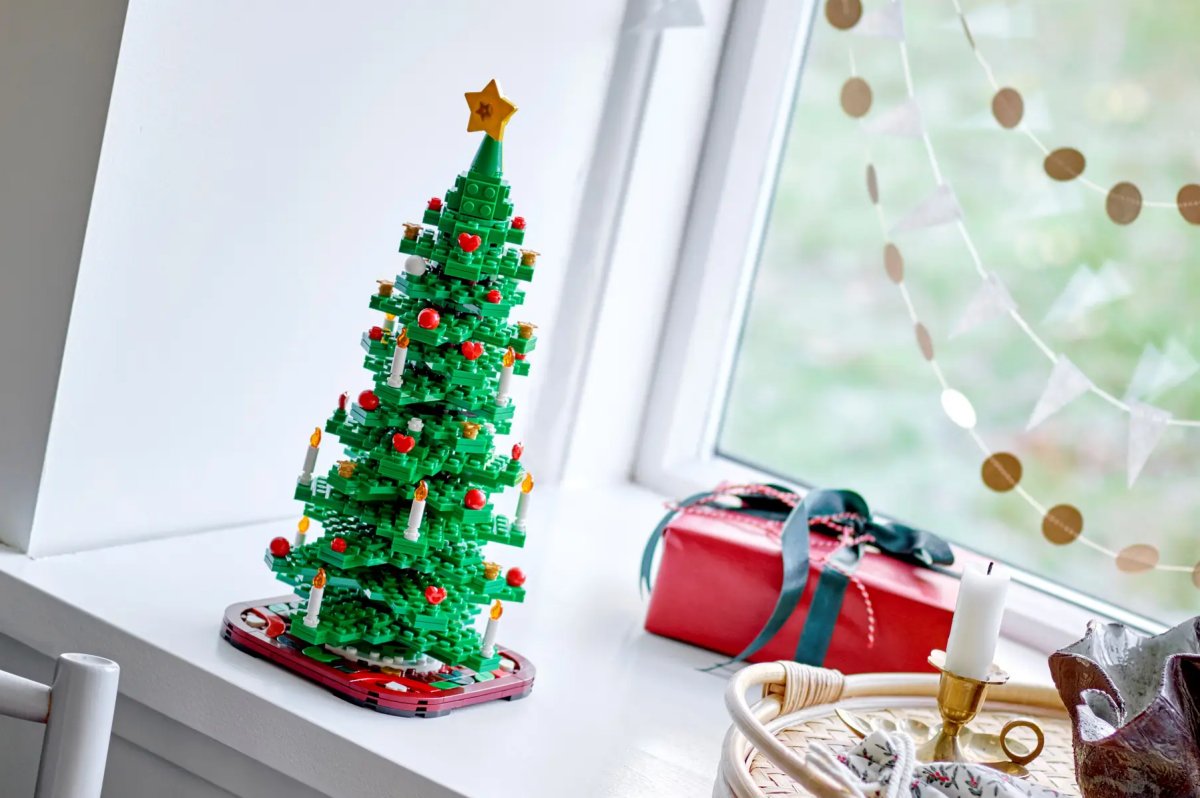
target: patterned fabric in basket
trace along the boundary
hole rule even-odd
[[[876,730],[847,752],[839,754],[818,743],[811,746],[807,761],[809,766],[846,786],[850,794],[870,798],[898,798],[903,795],[919,798],[1061,798],[1058,792],[1007,775],[985,767],[951,763],[920,764],[916,760],[913,739],[904,733]]]
[[[1037,717],[1046,735],[1046,750],[1030,767],[1032,773],[1027,783],[1055,789],[1066,798],[1077,798],[1079,794],[1075,782],[1070,719],[1064,717]],[[858,742],[837,716],[830,714],[805,720],[776,732],[776,737],[803,757],[817,743],[840,751],[848,749]],[[800,796],[809,794],[758,751],[753,751],[747,764],[751,777],[766,796]],[[934,709],[908,709],[867,711],[858,713],[878,726],[891,729],[903,728],[912,723],[936,724],[940,719]],[[982,733],[996,734],[1007,721],[1023,716],[1013,712],[999,711],[984,711],[972,726]],[[982,798],[995,798],[985,794]]]

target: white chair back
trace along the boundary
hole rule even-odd
[[[0,671],[0,715],[43,723],[46,727],[34,798],[100,798],[116,699],[119,668],[116,662],[92,655],[69,653],[59,656],[52,686]]]

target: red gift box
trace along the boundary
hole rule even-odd
[[[778,525],[767,525],[756,519],[732,520],[728,512],[718,517],[682,511],[668,525],[661,540],[662,554],[645,624],[648,631],[733,656],[742,651],[768,620],[780,592],[783,575]],[[927,671],[930,651],[946,647],[959,582],[953,577],[868,549],[846,591],[823,666],[849,673]],[[808,580],[801,601],[779,632],[748,661],[792,660],[825,557],[840,544],[836,538],[815,533],[810,536],[811,555]]]

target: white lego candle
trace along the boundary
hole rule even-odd
[[[503,612],[502,603],[497,599],[493,604],[491,608],[488,622],[486,626],[480,652],[483,657],[490,657],[494,654],[495,639],[498,626],[498,622]]]
[[[323,568],[319,568],[317,573],[314,577],[308,599],[307,610],[303,622],[306,627],[315,628],[319,625],[319,614],[326,582],[326,575]]]
[[[1010,580],[1008,574],[990,564],[986,570],[970,566],[964,570],[946,651],[945,669],[956,675],[981,681],[986,679],[992,665],[1000,633],[1006,595]]]
[[[524,530],[525,526],[525,520],[528,513],[529,501],[529,497],[534,486],[534,482],[530,473],[526,472],[525,476],[521,484],[521,489],[516,508],[514,520],[514,527],[519,530]]]
[[[311,483],[316,462],[319,450],[319,446],[321,439],[321,432],[320,428],[314,428],[314,432],[310,437],[310,445],[307,450],[301,473],[298,479],[298,483],[306,485]]]
[[[403,371],[405,366],[409,344],[409,338],[405,328],[402,328],[397,338],[389,375],[387,379],[387,386],[394,388],[401,387],[403,380]]]
[[[515,362],[515,353],[510,346],[506,351],[502,361],[502,370],[500,375],[498,392],[495,401],[496,405],[502,407],[507,405],[509,401],[510,384],[512,379]]]
[[[421,479],[414,493],[414,497],[409,514],[404,539],[416,542],[419,538],[419,530],[424,514],[428,491],[425,481]]]
[[[298,548],[305,544],[307,532],[310,526],[310,519],[306,516],[302,516],[297,525],[297,532],[295,538],[295,547]]]

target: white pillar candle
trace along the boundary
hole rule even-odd
[[[389,375],[387,379],[387,386],[394,388],[400,388],[403,382],[403,371],[405,366],[409,344],[409,338],[406,329],[402,328],[397,338]]]
[[[307,610],[303,622],[306,627],[315,628],[319,625],[319,614],[326,582],[326,574],[323,568],[319,568],[317,573],[314,577],[308,599]]]
[[[502,361],[502,370],[500,376],[498,392],[495,401],[496,405],[502,407],[507,405],[509,401],[510,384],[512,379],[515,362],[515,353],[510,346],[506,351]]]
[[[321,431],[319,427],[314,429],[314,433],[310,437],[310,445],[307,450],[301,473],[298,479],[299,484],[307,485],[311,483],[317,459],[321,437]]]
[[[489,657],[493,656],[498,623],[503,611],[502,605],[500,601],[496,600],[491,607],[489,619],[484,632],[480,653],[485,657]]]
[[[521,491],[519,495],[515,513],[514,526],[517,530],[524,531],[525,527],[525,520],[528,513],[529,497],[534,485],[533,477],[527,471],[521,485]]]
[[[959,590],[955,612],[947,645],[945,665],[946,670],[959,676],[982,681],[986,679],[992,665],[1001,627],[1006,595],[1010,580],[1009,574],[989,564],[987,571],[970,565],[965,568]]]
[[[414,497],[408,517],[406,530],[403,537],[407,540],[416,542],[419,538],[419,530],[425,509],[428,490],[425,481],[421,479],[414,493]]]

